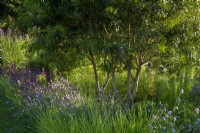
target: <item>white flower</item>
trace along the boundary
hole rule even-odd
[[[182,90],[181,88],[181,94],[185,93],[184,92],[183,88]]]
[[[20,81],[21,80],[17,80],[19,86],[21,84]]]
[[[196,114],[199,114],[199,108],[196,108],[195,110]]]
[[[178,110],[178,106],[176,106],[175,105],[174,110]]]
[[[177,120],[177,116],[174,116],[173,120],[174,119],[175,122]]]

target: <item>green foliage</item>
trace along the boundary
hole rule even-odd
[[[6,0],[0,1],[1,10],[0,15],[0,29],[8,27],[12,29],[15,25],[22,34],[28,34],[26,38],[19,38],[12,33],[12,36],[0,35],[0,50],[1,62],[6,69],[13,63],[19,68],[25,65],[45,67],[45,70],[52,72],[55,82],[62,76],[79,87],[81,96],[85,98],[85,103],[78,103],[76,107],[57,108],[50,106],[46,109],[45,102],[39,105],[35,104],[29,110],[24,112],[25,106],[21,97],[19,96],[15,85],[6,77],[0,79],[0,132],[39,132],[43,133],[68,132],[87,132],[91,133],[102,132],[169,132],[194,132],[200,130],[198,125],[194,123],[200,121],[195,119],[199,117],[199,99],[194,98],[191,91],[199,85],[198,73],[199,59],[200,18],[199,5],[199,1],[133,1],[96,1],[36,0]],[[131,106],[126,106],[126,102],[127,91],[126,87],[128,83],[131,87],[131,95],[138,89],[136,98]],[[43,74],[37,76],[37,86],[39,89],[43,85],[47,85],[46,78]],[[118,94],[118,99],[114,96],[113,74],[116,74],[116,86]],[[56,98],[64,100],[63,93],[66,89],[62,91],[55,92]],[[99,94],[104,93],[102,103],[97,102],[96,95],[97,91]],[[48,99],[51,92],[39,96],[45,96],[44,100]],[[55,90],[60,90],[56,87],[61,85],[58,81],[57,84],[53,84]],[[104,82],[111,75],[106,89]],[[127,82],[130,75],[131,83]],[[22,91],[26,92],[29,88],[28,87]],[[71,89],[71,84],[68,84],[68,88]],[[129,69],[131,74],[126,74]],[[152,66],[147,65],[150,61]],[[36,99],[39,100],[38,94]],[[28,92],[33,96],[32,92]],[[165,131],[163,127],[167,127]]]
[[[14,64],[18,67],[20,67],[24,66],[27,62],[27,50],[28,44],[26,39],[22,39],[15,37],[11,37],[7,36],[9,37],[0,36],[1,52],[1,57],[2,63],[4,67],[9,67],[10,64]]]
[[[27,132],[31,131],[34,132],[32,129],[32,122],[33,122],[30,118],[26,113],[24,113],[21,114],[20,110],[21,111],[23,107],[23,102],[16,89],[11,83],[9,79],[1,78],[0,79],[0,106],[1,104],[0,113],[0,132],[17,132],[15,133],[23,132]]]
[[[37,75],[37,83],[42,85],[43,83],[43,85],[46,84],[46,77],[43,75]]]

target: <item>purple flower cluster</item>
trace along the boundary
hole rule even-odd
[[[184,95],[184,90],[182,89],[181,88],[179,97],[177,99],[177,106],[174,106],[173,110],[167,110],[166,105],[161,104],[163,108],[163,112],[159,115],[154,115],[153,114],[151,123],[148,123],[148,127],[152,129],[155,132],[178,132],[182,131],[189,132],[195,132],[200,131],[200,118],[196,118],[198,119],[193,123],[195,124],[191,123],[190,123],[187,125],[184,123],[180,125],[180,128],[177,127],[178,120],[180,122],[179,118],[183,117],[182,111],[183,112],[184,110],[179,108],[179,107],[182,103],[181,104],[181,99],[180,97],[183,93]],[[199,113],[199,107],[198,107],[194,109],[194,111],[191,110],[191,111],[195,117],[198,117]],[[192,121],[187,120],[190,122]]]
[[[4,75],[10,75],[12,81],[16,84],[20,98],[21,96],[26,107],[30,108],[45,108],[49,106],[55,106],[60,108],[68,106],[74,106],[79,100],[80,102],[80,95],[76,86],[74,86],[69,82],[63,78],[62,78],[58,81],[54,81],[50,80],[53,74],[45,72],[44,68],[40,69],[35,67],[33,69],[25,68],[21,68],[17,69],[15,65],[11,65],[9,71],[4,71]],[[46,81],[43,83],[39,82],[38,76],[42,77]],[[49,80],[47,83],[47,79]]]
[[[0,27],[0,35],[6,35],[10,36],[12,33],[12,31],[9,27],[6,32],[2,29]]]
[[[3,29],[0,29],[0,35],[4,35],[4,33]]]
[[[17,34],[17,29],[13,29],[9,28],[5,29],[0,28],[0,35],[3,36],[10,36],[14,33],[15,34]]]
[[[60,108],[68,106],[72,106],[76,104],[80,99],[80,96],[78,92],[78,88],[73,86],[73,85],[66,80],[62,78],[60,81],[52,81],[47,85],[33,85],[28,88],[28,89],[20,91],[20,94],[23,98],[25,103],[29,106],[38,108],[37,106],[46,108],[48,106],[55,106]]]
[[[40,75],[42,72],[42,70],[36,67],[35,67],[32,69],[25,67],[27,68],[18,68],[14,65],[10,65],[9,73],[11,78],[15,83],[19,84],[19,81],[21,85],[28,86],[31,84],[36,84],[37,80],[37,75]],[[6,71],[3,72],[8,74],[8,72],[4,72]]]

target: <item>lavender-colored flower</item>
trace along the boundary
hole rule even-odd
[[[172,129],[172,133],[175,133],[176,131],[173,127]]]
[[[165,121],[167,119],[164,117],[162,117],[162,120]]]
[[[153,120],[157,120],[158,118],[158,117],[154,115],[152,118]]]
[[[167,118],[170,116],[167,114],[164,116]]]
[[[181,98],[179,98],[176,100],[180,103],[181,102]]]
[[[0,29],[0,35],[3,35],[4,32],[3,29]]]
[[[171,115],[172,113],[172,111],[168,111],[168,114]]]

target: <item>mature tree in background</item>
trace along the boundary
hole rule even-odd
[[[76,64],[86,57],[93,67],[97,97],[102,100],[104,91],[107,85],[111,74],[112,82],[115,96],[117,93],[117,85],[115,75],[118,68],[124,67],[127,72],[127,78],[126,82],[127,86],[127,98],[130,104],[135,99],[137,92],[140,73],[143,66],[150,61],[161,63],[166,66],[170,66],[171,60],[175,61],[176,59],[184,57],[187,61],[191,60],[190,56],[192,52],[199,47],[199,43],[198,39],[199,33],[199,3],[190,1],[139,1],[135,0],[129,1],[97,1],[93,2],[85,1],[67,1],[57,0],[59,1],[49,0],[41,1],[25,0],[17,10],[18,15],[17,24],[24,32],[28,32],[34,37],[35,41],[30,48],[30,52],[32,52],[32,59],[38,61],[52,69],[57,68],[61,71],[66,70],[70,70],[81,64]],[[98,69],[103,65],[103,67],[107,76],[104,84],[100,84]],[[197,53],[193,55],[197,58]],[[179,60],[181,65],[183,63]]]
[[[150,61],[153,61],[157,59],[166,60],[165,55],[172,55],[171,49],[181,50],[183,48],[182,46],[176,47],[174,43],[169,41],[176,36],[182,36],[184,35],[190,38],[190,45],[186,45],[186,50],[190,51],[193,47],[198,42],[197,37],[198,39],[197,33],[194,37],[194,34],[198,31],[199,19],[197,18],[199,10],[198,6],[193,6],[198,3],[179,1],[180,2],[170,1],[159,1],[155,2],[151,1],[134,1],[124,2],[120,1],[116,6],[118,10],[119,20],[122,32],[121,39],[127,40],[126,46],[129,50],[126,58],[127,60],[126,64],[127,72],[127,97],[129,102],[133,101],[136,96],[137,91],[138,87],[139,77],[141,70],[142,66]],[[135,72],[134,76],[132,76],[132,70],[136,71]],[[173,35],[167,37],[173,30]],[[180,26],[184,22],[185,28]],[[133,83],[134,84],[130,83],[132,78]],[[173,59],[175,57],[169,56]],[[188,30],[186,32],[186,26]],[[175,32],[180,30],[181,32]],[[186,53],[182,51],[184,55]],[[193,36],[189,35],[192,33]],[[193,27],[196,26],[196,28]]]

